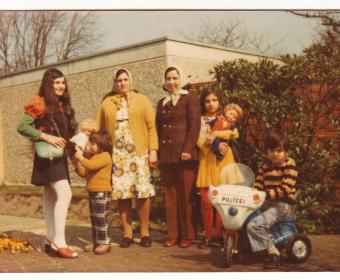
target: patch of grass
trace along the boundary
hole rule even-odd
[[[21,193],[37,193],[41,192],[41,188],[35,186],[27,185],[13,185],[9,186],[7,185],[3,185],[1,186],[0,187],[0,193],[14,192]]]

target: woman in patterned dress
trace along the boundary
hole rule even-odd
[[[113,172],[112,177],[113,193],[113,199],[118,201],[118,207],[122,224],[124,228],[124,237],[120,247],[125,248],[129,247],[133,243],[132,234],[132,199],[136,199],[136,206],[140,221],[141,233],[141,245],[145,247],[151,247],[151,242],[149,228],[150,200],[155,194],[154,186],[150,182],[150,168],[155,167],[157,160],[158,140],[155,125],[155,113],[149,100],[143,95],[131,89],[132,81],[131,73],[127,69],[121,68],[114,73],[113,89],[111,93],[106,95],[106,97],[101,104],[97,116],[97,124],[99,130],[103,130],[109,133],[113,142]]]

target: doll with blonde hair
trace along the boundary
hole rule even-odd
[[[80,122],[80,132],[79,132],[69,140],[74,143],[78,146],[83,150],[85,150],[87,146],[89,139],[90,135],[94,132],[95,132],[95,127],[96,125],[94,120],[90,119],[85,119]]]
[[[243,116],[243,112],[242,108],[238,105],[234,103],[230,103],[223,108],[223,114],[214,120],[209,124],[211,128],[207,137],[207,141],[211,143],[213,152],[219,160],[223,160],[223,156],[219,151],[218,147],[221,142],[226,142],[228,145],[228,141],[223,140],[218,137],[218,131],[230,130],[230,139],[235,140],[239,135],[238,129],[236,127],[236,122],[240,120]]]

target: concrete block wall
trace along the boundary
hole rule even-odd
[[[65,74],[71,96],[71,101],[76,113],[76,119],[80,121],[85,118],[94,118],[97,109],[104,95],[111,90],[113,73],[118,67],[126,67],[131,71],[133,78],[133,88],[146,95],[154,105],[165,94],[162,89],[163,81],[163,74],[166,67],[171,66],[179,66],[183,71],[184,82],[190,82],[195,83],[209,81],[214,78],[209,72],[214,65],[226,59],[237,58],[258,59],[258,56],[221,48],[187,42],[175,39],[161,38],[155,40],[132,45],[92,55],[41,67],[23,72],[0,77],[0,183],[11,185],[30,184],[33,154],[33,144],[19,135],[16,131],[18,121],[23,113],[24,106],[38,91],[43,73],[47,68],[54,67],[60,70]],[[83,180],[71,172],[72,184],[84,184]]]

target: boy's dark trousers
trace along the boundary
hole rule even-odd
[[[98,245],[103,244],[110,244],[111,240],[109,236],[108,229],[109,226],[108,221],[108,212],[111,200],[111,192],[89,192],[89,200],[90,216],[92,228],[93,243]]]

